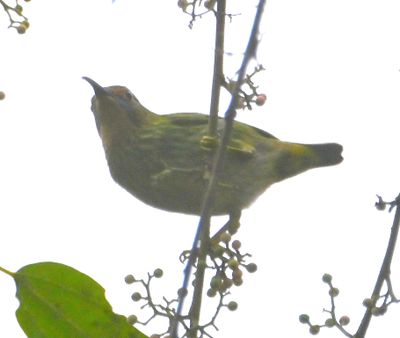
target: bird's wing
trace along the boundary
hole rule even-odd
[[[251,126],[248,126],[247,124],[247,126],[252,128],[253,130],[254,131],[258,133],[260,135],[266,138],[276,139],[277,140],[278,138],[271,134],[261,129]]]
[[[170,123],[180,126],[186,126],[188,127],[193,126],[206,125],[208,122],[208,116],[206,115],[201,114],[197,113],[175,113],[177,114],[172,114],[168,115]]]
[[[196,126],[208,124],[209,116],[207,115],[196,113],[178,113],[174,114],[170,114],[170,123],[182,126]],[[255,132],[261,136],[268,138],[277,139],[275,136],[263,130],[246,124],[241,122],[235,121],[234,125],[234,129],[247,129],[248,132],[251,133]],[[222,130],[225,123],[224,118],[219,117],[218,124],[219,129]]]

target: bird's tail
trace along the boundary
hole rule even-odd
[[[315,144],[301,144],[284,142],[283,145],[284,149],[285,149],[277,159],[275,163],[276,180],[278,181],[297,175],[310,169],[334,165],[339,164],[343,159],[341,154],[343,149],[341,145],[335,143]]]
[[[343,161],[342,152],[343,148],[340,144],[334,143],[327,143],[323,144],[318,144],[306,145],[313,152],[314,156],[311,157],[314,158],[316,166],[329,166],[338,164]]]

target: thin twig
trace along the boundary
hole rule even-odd
[[[260,0],[254,21],[251,33],[241,66],[238,73],[238,79],[228,108],[225,114],[225,125],[219,146],[215,157],[207,190],[206,191],[202,207],[202,210],[192,249],[192,252],[189,258],[184,271],[184,280],[182,290],[187,290],[190,278],[192,266],[195,260],[195,252],[199,245],[200,234],[202,233],[203,226],[209,226],[210,221],[215,190],[219,174],[222,170],[226,149],[231,136],[234,119],[236,115],[237,97],[246,75],[246,70],[249,62],[255,55],[258,42],[258,33],[262,15],[265,6],[266,0]],[[182,311],[186,292],[181,292],[179,298],[179,302],[176,315],[171,330],[171,337],[176,338],[178,326]]]
[[[400,224],[400,193],[396,199],[396,210],[389,240],[387,248],[377,280],[374,288],[372,294],[371,298],[375,303],[378,299],[385,280],[389,277],[391,264],[395,248],[399,230]],[[372,306],[368,306],[366,310],[364,316],[356,333],[353,338],[364,338],[372,317]]]
[[[223,75],[223,60],[224,42],[225,26],[226,4],[226,0],[218,0],[217,4],[216,19],[216,31],[214,57],[214,69],[209,120],[209,136],[216,138],[217,136],[218,115],[220,94]],[[199,325],[199,321],[201,308],[207,255],[209,246],[210,234],[210,226],[211,214],[202,225],[200,228],[200,244],[198,252],[192,248],[191,253],[194,257],[197,255],[198,263],[195,278],[194,292],[189,313],[191,333],[196,337],[196,329]]]
[[[216,21],[216,34],[214,56],[214,70],[212,88],[210,109],[209,128],[209,137],[217,137],[217,130],[218,116],[220,93],[223,80],[223,68],[224,46],[225,27],[226,9],[226,0],[220,0],[217,2]]]

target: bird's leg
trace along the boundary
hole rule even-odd
[[[235,210],[229,214],[229,219],[226,224],[219,229],[214,235],[211,239],[212,243],[218,243],[220,240],[221,233],[222,234],[227,231],[231,234],[235,234],[240,226],[240,222],[241,210]]]

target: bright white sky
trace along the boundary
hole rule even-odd
[[[0,142],[1,164],[0,184],[1,226],[0,265],[14,272],[26,264],[42,261],[62,262],[85,272],[104,286],[115,311],[126,315],[139,312],[129,297],[135,289],[124,284],[123,279],[129,272],[140,278],[159,266],[167,275],[156,284],[161,294],[171,299],[181,284],[183,267],[178,261],[179,252],[190,247],[198,218],[153,209],[136,200],[113,182],[110,177],[90,107],[92,88],[80,78],[86,74],[104,85],[120,84],[128,86],[148,109],[161,113],[188,111],[208,112],[213,48],[211,18],[196,21],[193,31],[186,28],[189,20],[176,6],[176,1],[155,0],[151,1],[106,0],[66,1],[43,0],[30,2],[25,9],[32,26],[23,37],[7,27],[5,14],[0,15],[2,54],[0,88],[8,96],[0,104]],[[232,300],[238,301],[239,309],[233,313],[225,311],[218,321],[220,331],[215,337],[269,336],[274,337],[310,337],[307,328],[298,322],[298,314],[305,312],[321,324],[325,320],[322,307],[329,307],[327,288],[320,280],[324,272],[330,272],[341,293],[337,300],[338,313],[351,316],[350,329],[355,329],[364,311],[361,301],[370,295],[384,253],[393,215],[374,210],[375,193],[392,200],[399,192],[398,138],[400,103],[400,3],[395,0],[366,1],[362,0],[269,0],[262,24],[262,39],[258,59],[267,69],[256,80],[269,99],[264,107],[239,114],[238,119],[266,130],[284,140],[298,142],[338,142],[343,144],[345,161],[340,166],[312,171],[272,187],[249,209],[244,212],[238,238],[260,268],[256,274],[245,274],[243,286],[233,290]],[[227,73],[233,75],[245,44],[256,1],[232,1],[243,15],[235,17],[227,37],[227,50],[236,56],[227,59]],[[17,306],[13,281],[5,275],[0,277],[0,337],[25,337],[16,322],[14,312]],[[399,337],[398,319],[400,308],[393,305],[384,317],[373,319],[368,337]],[[400,295],[399,255],[394,260],[392,275],[395,291]],[[341,337],[335,330],[323,330],[323,337]],[[142,329],[150,335],[155,328]],[[226,219],[218,218],[215,223],[222,224]]]

